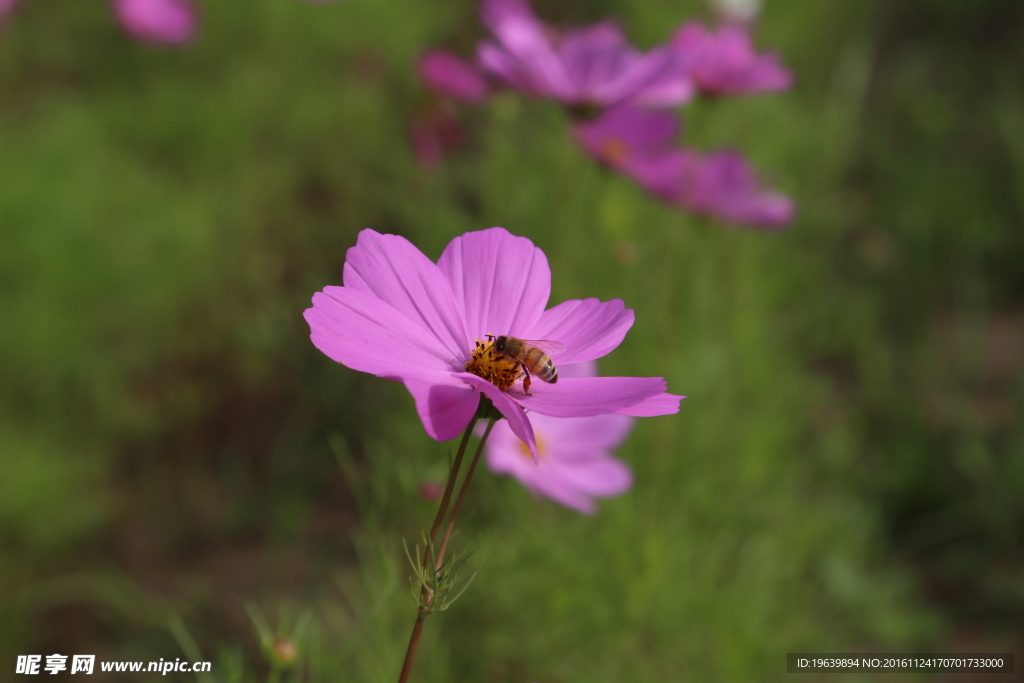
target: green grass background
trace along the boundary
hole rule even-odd
[[[340,281],[344,253],[364,226],[405,235],[434,259],[455,235],[497,224],[535,240],[552,262],[553,301],[592,296],[624,299],[638,321],[622,346],[602,363],[604,373],[666,376],[673,391],[689,395],[678,416],[641,420],[619,455],[635,469],[636,488],[591,519],[534,499],[516,481],[479,473],[456,544],[486,561],[462,599],[426,624],[414,681],[783,681],[786,651],[1013,651],[1024,643],[1024,121],[1024,19],[1015,0],[797,3],[768,0],[756,42],[779,50],[798,78],[791,93],[696,104],[684,109],[688,145],[738,147],[800,207],[799,220],[781,235],[731,229],[672,212],[583,157],[556,106],[505,93],[484,107],[462,110],[467,144],[433,172],[416,165],[407,134],[410,119],[430,105],[412,67],[423,49],[441,45],[467,54],[482,33],[471,2],[249,0],[204,2],[199,39],[178,52],[133,44],[117,30],[103,2],[29,2],[0,28],[0,668],[11,673],[16,653],[94,653],[102,660],[211,659],[214,682],[275,677],[251,617],[298,644],[293,681],[395,681],[414,616],[401,538],[414,542],[434,511],[416,492],[422,480],[443,478],[451,445],[426,438],[403,387],[337,367],[311,346],[301,313],[313,292]],[[709,16],[700,2],[537,2],[541,15],[574,24],[616,14],[639,44],[652,46],[686,18]]]

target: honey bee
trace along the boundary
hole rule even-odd
[[[493,347],[496,357],[508,357],[518,362],[524,373],[523,384],[524,394],[530,395],[531,373],[543,381],[549,383],[556,383],[558,378],[557,369],[548,354],[558,354],[565,350],[565,346],[559,342],[539,340],[525,340],[514,337],[502,335],[495,338]]]

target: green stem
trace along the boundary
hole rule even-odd
[[[469,439],[479,418],[476,414],[468,425],[463,435],[449,474],[448,481],[430,532],[430,538],[431,544],[435,540],[447,510]],[[426,553],[424,559],[424,566],[427,561]]]
[[[482,397],[481,406],[468,425],[463,435],[449,474],[449,478],[430,532],[428,544],[424,551],[422,566],[425,571],[429,568],[430,552],[445,517],[469,440],[478,421],[486,416],[489,420],[489,424],[476,450],[472,463],[464,480],[447,526],[440,552],[436,557],[435,568],[440,567],[444,551],[453,528],[455,518],[461,506],[465,492],[485,442],[497,418],[493,416],[493,408]],[[421,589],[421,602],[410,638],[398,683],[406,683],[410,674],[414,656],[425,619],[429,614],[426,608],[434,596],[428,594],[426,586]]]
[[[456,518],[460,510],[465,494],[478,462],[485,443],[498,419],[492,417],[489,421],[486,430],[481,438],[462,485],[451,514],[437,555],[435,567],[439,569],[442,563],[448,542],[454,528]]]

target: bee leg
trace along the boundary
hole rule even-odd
[[[520,366],[523,370],[524,374],[523,385],[524,395],[531,395],[529,390],[531,385],[531,377],[529,372],[524,365],[520,364]]]

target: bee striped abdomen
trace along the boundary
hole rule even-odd
[[[537,377],[543,381],[550,383],[557,383],[558,375],[557,369],[551,359],[545,355],[543,356],[542,362],[535,366],[534,370]]]
[[[556,342],[539,341],[533,342],[503,335],[495,338],[493,344],[495,354],[499,357],[510,357],[519,363],[523,371],[523,392],[529,395],[530,381],[531,374],[546,383],[557,383],[557,370],[553,362],[544,350],[533,344],[541,344],[561,350],[563,346]]]

